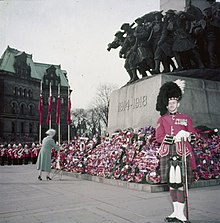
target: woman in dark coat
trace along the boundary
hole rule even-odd
[[[42,171],[45,172],[43,171],[47,172],[46,178],[47,180],[51,180],[50,175],[49,177],[51,170],[51,152],[52,148],[56,148],[54,149],[59,150],[61,149],[55,144],[53,137],[55,135],[56,131],[53,129],[49,129],[46,133],[48,136],[43,139],[42,143],[42,147],[38,156],[37,161],[37,170],[39,170],[39,174],[38,179],[41,180],[42,180]]]

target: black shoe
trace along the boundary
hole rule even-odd
[[[177,221],[175,222],[180,223],[191,223],[191,222],[187,220],[185,221],[184,221],[177,219]]]
[[[42,181],[42,180],[41,176],[38,176],[38,180]]]
[[[48,176],[46,176],[47,181],[48,180],[53,180]]]
[[[178,222],[176,218],[174,217],[167,217],[163,220],[165,220],[165,222]]]

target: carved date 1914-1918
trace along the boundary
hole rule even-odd
[[[134,98],[125,100],[121,102],[118,103],[118,112],[122,112],[131,110],[131,109],[135,110],[133,109],[138,109],[146,106],[147,104],[147,96],[141,96]]]

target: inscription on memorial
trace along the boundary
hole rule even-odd
[[[123,112],[128,111],[132,109],[134,110],[135,109],[139,109],[146,106],[147,104],[147,96],[141,96],[139,97],[128,99],[118,103],[118,112]]]

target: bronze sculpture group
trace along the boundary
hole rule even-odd
[[[148,13],[143,16],[136,19],[132,24],[126,23],[122,24],[119,31],[115,33],[115,38],[108,46],[107,50],[116,49],[120,47],[119,57],[125,59],[125,64],[124,66],[130,77],[129,84],[139,79],[138,72],[143,77],[149,76],[163,72],[164,73],[183,70],[193,69],[212,68],[217,69],[220,65],[220,41],[217,40],[220,38],[220,3],[213,0],[209,0],[210,6],[202,11],[198,8],[192,5],[184,11],[169,10],[164,13],[161,11],[155,11]]]

